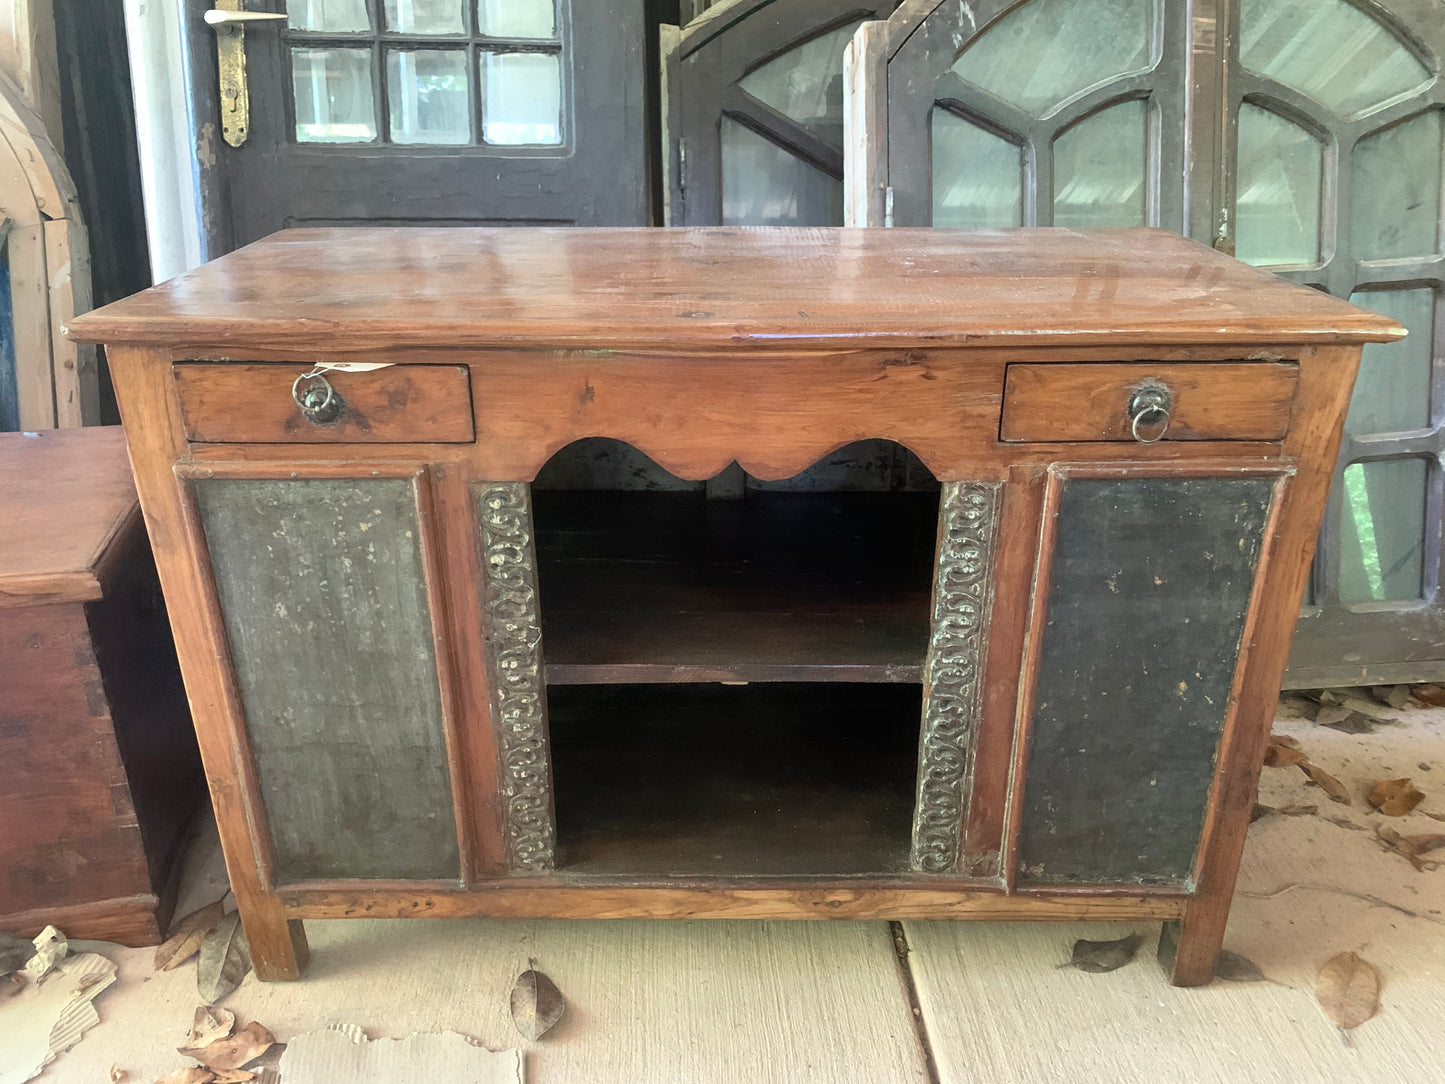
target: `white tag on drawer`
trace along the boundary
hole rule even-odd
[[[393,366],[398,363],[337,362],[319,362],[314,363],[314,368],[326,371],[357,372],[369,372]]]

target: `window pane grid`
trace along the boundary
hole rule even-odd
[[[293,136],[297,142],[363,145],[555,147],[563,143],[563,85],[561,30],[553,4],[543,0],[299,0],[292,5],[294,24],[285,33],[292,73]],[[492,28],[518,31],[517,36],[484,32]],[[551,28],[551,37],[521,35]],[[369,57],[369,73],[362,70],[362,54]]]

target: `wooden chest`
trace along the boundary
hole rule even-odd
[[[296,978],[306,958],[301,919],[359,916],[1158,918],[1180,923],[1174,982],[1208,982],[1224,927],[1276,694],[1363,342],[1399,338],[1396,324],[1158,231],[354,230],[286,232],[74,323],[75,336],[107,343],[239,904],[262,978]]]
[[[130,945],[155,944],[173,899],[172,878],[184,830],[204,799],[204,781],[156,573],[139,510],[120,427],[0,434],[0,811],[0,929],[30,935],[53,923],[71,937],[107,939]]]

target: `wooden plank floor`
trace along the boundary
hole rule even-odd
[[[520,1043],[503,1010],[509,981],[533,959],[569,995],[569,1015],[550,1036],[526,1049],[528,1080],[595,1084],[939,1081],[943,1084],[1074,1081],[1329,1082],[1441,1081],[1439,1023],[1445,1002],[1445,870],[1419,873],[1372,842],[1374,823],[1360,796],[1371,778],[1411,776],[1428,797],[1418,812],[1389,822],[1403,833],[1441,830],[1423,811],[1445,813],[1445,711],[1413,712],[1401,725],[1354,737],[1295,719],[1276,728],[1296,734],[1316,763],[1340,777],[1356,796],[1353,806],[1333,805],[1295,769],[1267,769],[1260,799],[1269,805],[1318,804],[1318,816],[1268,817],[1253,825],[1227,943],[1260,964],[1271,983],[1171,989],[1152,959],[1153,923],[1137,926],[1151,939],[1134,962],[1108,976],[1058,969],[1076,937],[1120,937],[1128,928],[1111,925],[907,923],[908,968],[901,969],[887,923],[367,921],[308,924],[315,956],[305,982],[264,986],[251,978],[225,1003],[245,1019],[258,1018],[282,1038],[333,1023],[358,1023],[374,1037],[453,1028],[497,1048]],[[175,1052],[196,1003],[191,969],[153,976],[147,951],[119,950],[120,980],[96,1002],[103,1022],[39,1079],[93,1083],[116,1064],[144,1084],[185,1064]],[[1311,987],[1320,963],[1345,948],[1359,952],[1385,972],[1382,1012],[1345,1043],[1316,1008]],[[196,901],[215,897],[220,875],[200,852],[188,891]],[[915,984],[920,1014],[915,1028],[907,977]],[[1324,818],[1338,817],[1368,830],[1342,828]]]

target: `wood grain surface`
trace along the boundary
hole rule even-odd
[[[0,434],[0,607],[97,599],[102,594],[103,556],[117,535],[140,515],[120,426],[69,430]]]
[[[1007,369],[1000,434],[1004,441],[1134,441],[1128,407],[1133,391],[1146,379],[1162,382],[1174,397],[1165,440],[1280,440],[1288,430],[1298,373],[1296,365],[1279,363],[1141,364],[1012,364]],[[1153,422],[1144,428],[1146,435],[1154,430]]]
[[[1394,321],[1239,263],[1198,244],[1159,230],[738,229],[421,229],[351,228],[286,230],[146,291],[70,321],[69,334],[85,341],[219,346],[244,359],[246,346],[265,344],[315,351],[406,345],[648,347],[671,351],[702,344],[734,350],[757,346],[894,345],[1054,344],[1067,334],[1072,344],[1387,342],[1403,334]]]

